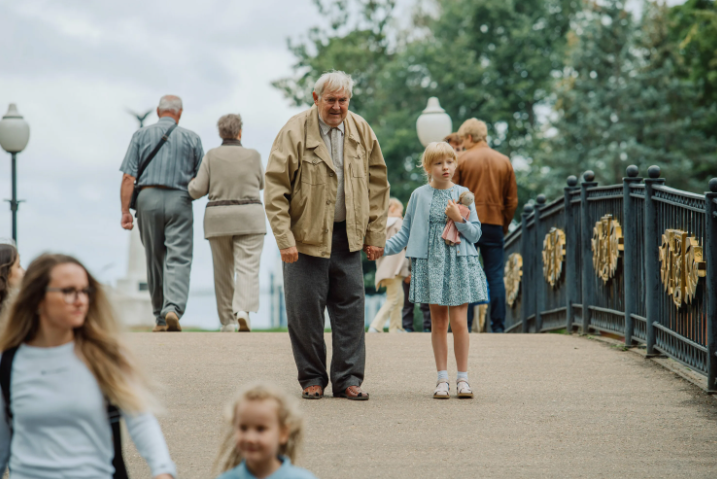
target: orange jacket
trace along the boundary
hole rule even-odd
[[[511,162],[508,157],[488,147],[486,143],[482,142],[458,155],[458,165],[453,181],[457,184],[468,188],[475,196],[475,206],[479,221],[483,224],[502,225],[505,234],[518,206],[517,187],[515,175]]]

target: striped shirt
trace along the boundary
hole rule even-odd
[[[187,190],[189,181],[196,176],[204,154],[200,138],[196,133],[178,126],[171,134],[168,141],[159,151],[144,172],[139,181],[139,185],[159,185],[174,189]],[[139,164],[143,163],[161,139],[164,134],[175,121],[169,117],[161,117],[157,123],[140,129],[134,133],[122,165],[120,171],[136,178]]]

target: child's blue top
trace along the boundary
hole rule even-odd
[[[406,256],[410,258],[427,258],[428,252],[429,214],[433,196],[434,188],[427,184],[414,190],[409,201],[401,230],[386,242],[384,254],[389,255],[397,254],[406,248]],[[474,204],[469,205],[470,213],[469,219],[464,223],[456,223],[456,227],[463,238],[460,244],[456,246],[458,250],[458,256],[477,256],[478,254],[474,245],[481,238],[481,225]],[[452,199],[457,202],[462,193],[469,190],[463,186],[454,185],[451,189]]]
[[[298,467],[292,465],[289,458],[285,456],[280,456],[279,458],[282,463],[281,467],[265,479],[317,479],[313,474],[305,469]],[[244,460],[238,466],[231,470],[226,472],[216,479],[257,479],[247,468]]]

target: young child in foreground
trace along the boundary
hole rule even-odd
[[[310,471],[291,465],[295,459],[302,440],[302,418],[293,400],[277,389],[269,385],[258,384],[242,390],[236,398],[231,402],[227,411],[227,427],[220,451],[214,467],[221,473],[218,479],[317,479]]]
[[[478,242],[482,232],[474,204],[469,205],[470,213],[468,219],[463,218],[457,201],[467,189],[451,182],[457,166],[455,152],[448,143],[429,143],[424,153],[422,165],[429,179],[428,184],[418,188],[412,193],[401,230],[386,242],[385,255],[397,254],[406,247],[406,256],[412,259],[412,272],[409,296],[413,303],[426,303],[430,304],[432,327],[432,345],[438,373],[437,383],[433,397],[437,399],[447,399],[451,396],[447,369],[447,334],[449,321],[453,332],[457,371],[456,389],[458,398],[473,398],[473,392],[469,385],[467,371],[470,339],[467,327],[467,309],[469,304],[487,300],[486,278],[480,265],[474,243]],[[448,245],[442,237],[448,218],[454,222],[462,240],[458,245]]]

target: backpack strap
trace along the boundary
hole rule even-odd
[[[13,418],[11,406],[11,382],[12,366],[18,347],[13,347],[3,352],[0,361],[0,385],[5,405],[5,412],[6,420],[12,434],[12,420]]]
[[[124,461],[122,451],[122,445],[120,421],[121,417],[121,411],[107,399],[107,412],[112,432],[114,451],[114,456],[112,462],[115,471],[112,479],[128,479],[128,475]]]

